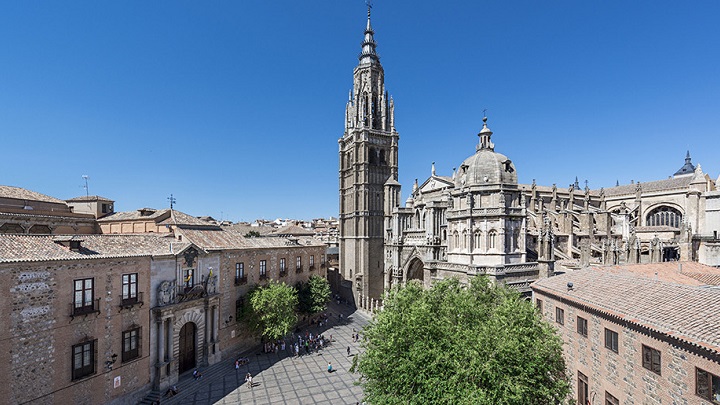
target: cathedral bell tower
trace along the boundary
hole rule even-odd
[[[346,288],[351,286],[353,298],[359,307],[361,298],[380,298],[383,292],[384,266],[384,184],[389,180],[398,180],[398,136],[394,124],[394,104],[384,87],[384,72],[378,56],[368,6],[368,16],[358,64],[353,72],[353,88],[350,93],[345,112],[345,133],[339,140],[339,186],[340,202],[339,213],[340,235],[339,248],[340,272]]]

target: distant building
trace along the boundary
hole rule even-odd
[[[691,262],[676,262],[590,268],[536,281],[532,286],[535,303],[542,316],[555,325],[564,342],[563,351],[568,371],[572,377],[575,398],[578,404],[617,404],[640,403],[703,404],[720,403],[720,292],[720,269]]]
[[[0,234],[92,234],[97,232],[95,217],[91,212],[75,212],[65,201],[23,188],[0,185]]]

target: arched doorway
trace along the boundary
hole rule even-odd
[[[412,280],[417,280],[424,281],[424,265],[422,261],[417,258],[413,258],[408,266],[407,275],[407,281]]]
[[[196,367],[196,334],[197,328],[195,324],[191,322],[188,322],[181,328],[179,338],[179,373],[181,374]]]

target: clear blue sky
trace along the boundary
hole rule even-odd
[[[244,1],[5,1],[0,6],[0,184],[23,187],[63,199],[84,195],[82,175],[90,175],[89,192],[116,200],[116,210],[167,206],[167,197],[173,193],[180,211],[236,221],[283,217],[305,218],[337,216],[337,139],[342,136],[344,109],[365,26],[366,10],[363,0]],[[565,187],[576,177],[596,188],[665,178],[681,167],[687,149],[713,178],[718,177],[720,141],[720,1],[399,1],[375,0],[372,21],[389,91],[396,101],[396,125],[400,135],[400,178],[405,199],[415,178],[424,181],[434,160],[439,174],[447,175],[474,151],[483,111],[486,107],[496,149],[515,161],[520,181]]]

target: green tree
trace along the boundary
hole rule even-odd
[[[295,311],[298,303],[297,291],[292,287],[284,283],[279,283],[271,280],[268,284],[255,289],[250,292],[249,297],[250,306],[252,311],[251,324],[255,330],[259,332],[263,337],[270,339],[278,339],[286,335],[296,323],[297,319]]]
[[[562,342],[551,325],[541,319],[531,302],[522,299],[518,294],[503,287],[496,287],[484,277],[477,277],[465,288],[456,279],[442,280],[426,291],[418,282],[408,283],[406,287],[393,289],[386,296],[384,307],[364,329],[363,353],[355,357],[351,371],[360,373],[366,401],[372,404],[552,404],[563,403],[571,392],[562,354]]]
[[[329,282],[324,278],[313,274],[306,283],[301,283],[297,286],[299,297],[299,304],[298,308],[299,312],[310,315],[318,313],[325,310],[331,296],[331,292]]]
[[[244,235],[244,237],[249,238],[255,237],[259,237],[261,236],[259,232],[257,231],[250,231]]]

